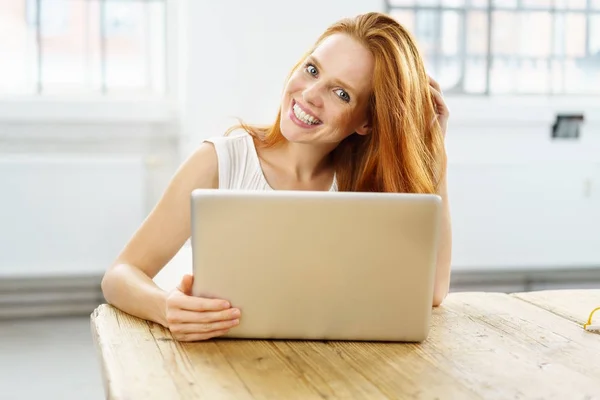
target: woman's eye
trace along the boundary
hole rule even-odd
[[[306,68],[307,72],[308,72],[312,75],[316,75],[317,74],[317,70],[316,67],[310,64],[308,64]]]
[[[341,89],[337,89],[339,90],[336,90],[337,95],[343,100],[347,102],[350,101],[350,97],[348,94],[348,93]]]

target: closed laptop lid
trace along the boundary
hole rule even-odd
[[[226,337],[250,338],[349,340],[422,341],[428,335],[432,304],[441,200],[437,195],[382,193],[278,191],[271,192],[199,189],[192,193],[192,242],[194,276],[193,295],[225,299],[242,311],[240,324],[230,330]]]

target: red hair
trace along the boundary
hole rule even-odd
[[[436,116],[428,79],[421,56],[412,35],[401,25],[388,15],[379,13],[366,13],[353,18],[342,19],[329,27],[318,39],[308,55],[328,36],[339,33],[346,34],[363,44],[374,56],[373,88],[368,105],[368,116],[372,131],[366,135],[352,134],[342,141],[332,152],[337,177],[338,189],[342,191],[424,193],[436,193],[438,185],[445,172],[446,156],[443,137],[439,124],[433,122]],[[256,138],[259,146],[271,147],[279,145],[286,141],[280,130],[281,110],[273,124],[265,127],[252,126],[243,123],[230,129],[228,133],[240,127]],[[294,66],[293,71],[302,65],[301,61]]]

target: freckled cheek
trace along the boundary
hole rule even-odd
[[[333,120],[335,127],[337,133],[345,135],[351,133],[354,128],[354,119],[353,110],[336,110],[336,116]]]
[[[289,93],[293,93],[298,92],[303,90],[305,85],[304,85],[302,77],[297,73],[294,73],[290,78],[288,81],[287,86],[287,92]]]

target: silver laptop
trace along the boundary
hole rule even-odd
[[[225,336],[232,338],[378,341],[422,342],[429,335],[441,202],[438,195],[334,192],[284,191],[248,191],[199,189],[192,192],[192,242],[194,282],[192,295],[227,300],[241,311],[240,323]]]

